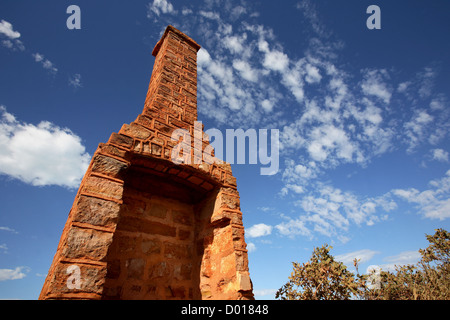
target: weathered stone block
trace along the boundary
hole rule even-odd
[[[161,156],[162,148],[162,146],[154,143],[151,143],[151,154],[157,156]]]
[[[145,211],[145,216],[149,216],[156,217],[163,219],[166,218],[167,213],[168,209],[167,207],[161,204],[157,203],[152,203],[149,209]]]
[[[153,254],[157,254],[161,253],[161,247],[162,245],[160,240],[154,239],[143,239],[141,245],[142,252],[147,255]]]
[[[167,278],[167,279],[172,275],[173,271],[173,266],[167,262],[166,261],[162,261],[162,262],[157,263],[150,266],[149,269],[148,273],[150,278],[152,279],[159,278]]]
[[[127,269],[127,278],[132,279],[141,279],[144,273],[145,260],[138,258],[134,258],[136,259],[131,259],[127,260],[125,265]]]
[[[174,270],[174,278],[178,280],[191,280],[193,267],[192,263],[188,263],[186,264],[181,264],[175,265]]]
[[[148,129],[136,123],[129,124],[131,125],[125,124],[123,125],[119,133],[139,139],[144,140],[148,139],[151,136],[152,132]]]
[[[85,293],[93,293],[101,296],[106,275],[106,267],[92,266],[80,264],[73,264],[63,263],[58,265],[50,280],[51,282],[49,294],[59,296],[64,299],[64,294]]]
[[[117,182],[113,181],[103,178],[93,176],[89,176],[85,181],[82,187],[82,192],[94,194],[107,198],[118,199],[118,200],[122,198],[123,190],[123,185]]]
[[[62,254],[64,257],[74,259],[88,259],[97,261],[101,261],[105,259],[109,246],[112,241],[112,233],[99,231],[90,229],[85,229],[74,227],[72,227],[69,231],[67,240],[63,249]]]
[[[141,232],[149,234],[154,234],[171,237],[176,237],[176,228],[162,223],[140,219],[132,217],[122,217],[119,221],[118,227],[120,230],[124,230],[134,232]]]
[[[74,215],[74,221],[77,222],[87,223],[98,226],[102,226],[111,228],[115,228],[116,224],[117,224],[120,207],[116,202],[104,200],[92,197],[84,196],[83,195],[79,198]]]
[[[164,242],[164,257],[168,259],[187,259],[191,257],[192,255],[193,248],[189,245],[185,245],[168,242]]]
[[[186,240],[190,238],[192,233],[192,232],[188,230],[178,229],[178,239],[181,240]]]
[[[172,210],[172,217],[174,222],[189,226],[192,226],[193,224],[193,216],[191,212],[184,211],[178,210]]]
[[[236,197],[236,196],[223,193],[221,193],[220,196],[220,206],[221,208],[236,209],[240,209],[240,201],[239,197]]]
[[[238,272],[238,276],[239,290],[242,291],[248,291],[252,290],[252,286],[249,274],[248,272]]]
[[[110,138],[108,142],[113,144],[122,146],[127,148],[131,148],[133,144],[133,138],[123,135],[124,134],[113,133],[110,137]]]
[[[117,160],[113,158],[105,156],[98,154],[94,156],[92,167],[92,171],[107,175],[116,178],[121,178],[123,173],[125,172],[128,167],[127,163]]]

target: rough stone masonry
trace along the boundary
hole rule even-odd
[[[107,143],[100,143],[83,178],[66,223],[55,255],[41,292],[39,299],[253,299],[252,284],[250,279],[240,200],[235,178],[228,163],[218,163],[214,157],[192,149],[192,156],[203,155],[191,164],[175,164],[170,157],[175,144],[170,133],[179,128],[187,129],[193,137],[197,118],[197,51],[201,48],[195,41],[172,26],[168,26],[152,53],[156,57],[143,112],[130,124],[124,124],[118,133],[112,133]],[[206,136],[202,144],[203,149],[209,146]]]

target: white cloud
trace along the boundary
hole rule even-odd
[[[437,97],[431,100],[430,105],[431,110],[444,110],[446,107],[447,102],[446,98],[442,95],[438,95]]]
[[[395,266],[401,266],[411,264],[415,264],[421,259],[421,255],[419,251],[405,251],[393,256],[386,257],[382,260],[388,263],[380,265],[381,269],[385,271],[391,271],[391,272],[395,271]]]
[[[6,244],[0,244],[0,251],[4,252],[2,253],[6,253],[8,252],[8,248]]]
[[[430,181],[429,184],[431,188],[423,191],[420,191],[414,188],[406,189],[395,189],[391,191],[393,195],[401,198],[410,203],[415,204],[420,213],[426,218],[443,220],[450,217],[450,170],[448,170],[443,178]]]
[[[322,77],[318,68],[310,64],[306,64],[306,75],[305,80],[309,83],[319,83]]]
[[[397,91],[405,95],[405,97],[413,103],[419,99],[425,99],[431,97],[435,79],[437,72],[434,67],[428,66],[419,71],[414,75],[416,76],[409,80],[401,82],[397,87]]]
[[[277,50],[272,50],[274,51],[267,51],[264,58],[263,65],[266,68],[270,70],[283,72],[284,71],[285,71],[288,66],[289,62],[289,58],[286,54],[282,52]]]
[[[433,83],[436,76],[436,72],[433,68],[429,67],[425,67],[424,70],[417,75],[419,82],[419,88],[418,92],[421,98],[429,97],[431,94],[434,83]]]
[[[272,101],[268,99],[264,99],[261,103],[261,106],[264,110],[265,111],[269,113],[272,112],[272,111],[274,107],[274,103]]]
[[[435,160],[443,162],[448,162],[449,157],[448,159],[449,154],[448,152],[442,149],[433,149],[432,151],[431,149],[432,155],[432,159]]]
[[[182,14],[184,15],[188,15],[193,13],[192,9],[187,8],[183,8],[182,10]]]
[[[78,186],[90,162],[90,156],[85,150],[80,138],[68,129],[59,127],[47,121],[42,121],[37,125],[17,121],[13,115],[7,112],[5,107],[0,106],[0,173],[20,180],[34,186],[57,185],[70,188],[74,188]]]
[[[294,63],[293,63],[291,67],[283,70],[282,75],[282,83],[293,95],[298,102],[303,103],[305,96],[304,83],[303,79],[305,74],[305,60],[301,59]]]
[[[419,110],[414,113],[410,121],[409,121],[404,124],[405,132],[405,138],[409,146],[407,150],[409,152],[413,151],[415,147],[419,146],[419,143],[423,141],[427,138],[427,134],[429,130],[429,124],[434,120],[433,116],[429,115],[426,110]]]
[[[228,35],[223,38],[223,45],[233,53],[236,54],[241,54],[244,52],[245,48],[245,41],[247,37],[246,33],[244,33],[241,37],[239,36],[230,36]]]
[[[5,40],[2,40],[2,46],[3,46],[13,51],[24,51],[25,49],[25,47],[22,42],[18,39],[9,39]]]
[[[246,230],[246,236],[250,238],[254,238],[259,237],[270,235],[272,231],[273,227],[265,224],[263,223],[258,224],[254,225]]]
[[[36,62],[40,62],[44,60],[44,56],[38,53],[34,53],[36,54],[32,54],[32,55]]]
[[[249,253],[256,251],[256,245],[254,243],[250,242],[248,242],[247,245],[247,249]]]
[[[294,202],[297,207],[301,208],[301,214],[296,218],[284,217],[287,221],[280,223],[274,227],[283,235],[291,237],[299,235],[311,237],[313,231],[329,237],[334,237],[343,242],[350,240],[345,234],[349,231],[350,226],[355,225],[359,226],[363,224],[370,226],[378,222],[386,220],[388,216],[386,213],[396,208],[396,203],[386,195],[375,197],[361,198],[350,192],[345,192],[337,188],[320,183],[316,183],[307,189],[302,187],[303,194],[302,197]],[[290,185],[288,182],[284,188],[288,190],[281,190],[286,194],[290,189]]]
[[[81,76],[80,74],[74,74],[73,76],[69,78],[68,82],[70,86],[74,87],[75,89],[78,88],[82,87]]]
[[[211,61],[211,57],[209,53],[206,49],[202,48],[201,47],[197,54],[197,61],[198,65],[203,66],[208,66],[208,65]]]
[[[13,30],[13,28],[12,24],[4,20],[0,20],[0,35],[4,35],[7,39],[1,41],[2,46],[14,51],[24,51],[25,49],[23,42],[19,39],[21,35],[18,31]]]
[[[286,193],[288,189],[294,192],[294,193],[301,194],[305,192],[304,187],[300,185],[290,184],[286,184],[285,188],[287,189],[287,190],[282,193]]]
[[[323,23],[322,23],[314,6],[309,0],[301,0],[296,4],[296,8],[303,12],[304,17],[309,23],[312,28],[312,29],[318,36],[323,37],[329,37],[330,33],[325,27]]]
[[[364,94],[374,96],[382,100],[387,104],[389,103],[392,95],[392,90],[388,86],[387,81],[389,78],[387,71],[383,69],[381,70],[371,70],[367,69],[363,70],[364,78],[361,84],[361,87]]]
[[[266,296],[270,296],[273,298],[278,290],[276,289],[254,289],[253,292],[255,296],[256,297],[260,299],[261,299]]]
[[[29,271],[29,268],[21,266],[22,267],[17,267],[14,269],[0,269],[0,281],[13,280],[21,279],[25,277],[27,272]]]
[[[392,140],[395,136],[395,128],[384,120],[385,108],[377,106],[373,100],[375,93],[386,100],[391,96],[384,96],[374,88],[381,88],[381,80],[375,85],[364,78],[362,82],[366,91],[374,94],[362,95],[349,84],[347,74],[329,61],[307,56],[307,59],[300,60],[288,71],[284,75],[283,82],[287,87],[289,78],[293,86],[295,82],[302,91],[299,97],[303,100],[304,107],[300,116],[293,121],[288,122],[281,131],[280,140],[282,149],[302,151],[307,151],[308,159],[317,163],[317,168],[333,168],[344,163],[352,163],[365,164],[374,156],[382,154],[392,149]],[[314,66],[318,70],[315,80],[325,84],[320,87],[321,94],[310,97],[308,86],[304,87],[300,80],[308,77],[308,65]],[[369,73],[374,73],[380,78],[388,78],[384,71],[376,70],[372,71],[365,71],[365,77]],[[310,66],[309,77],[314,75]]]
[[[148,10],[147,17],[151,17],[154,12],[158,17],[161,13],[165,14],[170,13],[175,13],[174,7],[173,6],[169,1],[165,0],[154,0],[152,4],[148,3]]]
[[[0,23],[0,34],[2,34],[9,38],[10,39],[16,39],[20,37],[22,35],[18,32],[13,30],[13,28],[12,24],[4,20],[1,20]]]
[[[42,54],[38,53],[37,53],[32,54],[32,55],[35,61],[42,64],[43,68],[48,70],[52,73],[55,74],[58,70],[54,65],[52,62],[45,58]]]
[[[234,9],[231,10],[231,14],[230,16],[232,20],[236,20],[237,19],[242,15],[246,13],[247,13],[247,9],[244,7],[239,5],[232,8]]]
[[[380,252],[368,249],[363,249],[356,251],[338,255],[335,256],[335,259],[344,263],[347,267],[352,266],[353,266],[353,260],[356,259],[360,259],[359,263],[361,264],[370,261],[373,257],[374,256]]]
[[[287,236],[292,238],[298,235],[304,236],[311,237],[311,230],[310,230],[306,227],[306,223],[303,216],[298,217],[300,218],[294,219],[287,217],[285,222],[283,222],[275,226],[278,232],[282,235]]]
[[[203,17],[207,18],[208,19],[213,20],[220,21],[220,16],[217,12],[201,10],[198,13]]]
[[[11,228],[7,227],[0,227],[0,231],[6,231],[17,234],[18,232],[15,230]]]
[[[307,149],[311,158],[315,161],[325,161],[330,153],[334,153],[337,158],[350,162],[352,160],[355,149],[346,132],[342,129],[329,124],[314,128],[313,128],[309,136],[310,140]]]
[[[252,82],[256,82],[258,79],[258,75],[257,71],[252,69],[249,63],[246,61],[236,59],[236,60],[233,61],[233,68],[239,71],[241,76],[245,79]]]
[[[237,122],[242,123],[243,119],[246,119],[248,125],[256,122],[261,119],[263,113],[271,112],[275,104],[277,93],[270,88],[257,92],[252,86],[258,78],[259,72],[250,66],[249,62],[240,58],[236,58],[228,60],[227,56],[219,55],[213,58],[207,50],[201,49],[198,54],[198,97],[199,101],[198,106],[199,112],[204,114],[209,117],[213,117],[220,123],[232,124]],[[263,82],[257,81],[258,85],[262,87],[267,86]],[[269,101],[261,104],[265,100]]]

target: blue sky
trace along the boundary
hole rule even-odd
[[[280,133],[280,167],[277,174],[269,176],[260,175],[260,165],[231,165],[238,184],[249,252],[249,265],[256,298],[272,299],[276,290],[287,281],[293,261],[306,262],[315,247],[327,243],[333,246],[332,254],[351,268],[354,257],[361,258],[360,272],[373,264],[389,270],[395,264],[415,263],[419,257],[417,249],[428,246],[424,234],[432,234],[437,227],[449,230],[450,206],[449,126],[450,108],[450,44],[448,40],[450,4],[445,0],[421,1],[330,1],[179,1],[173,0],[123,1],[7,1],[0,4],[0,299],[36,299],[39,294],[81,179],[98,144],[105,141],[124,124],[133,121],[142,110],[154,60],[151,51],[167,25],[171,24],[195,39],[202,47],[198,55],[198,111],[206,129],[278,129]],[[68,30],[66,8],[73,3],[81,8],[81,30]],[[368,30],[366,8],[374,3],[381,8],[381,30]]]

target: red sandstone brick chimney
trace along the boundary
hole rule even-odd
[[[172,150],[178,143],[170,138],[175,129],[185,129],[192,137],[202,129],[194,126],[197,116],[197,51],[201,48],[196,42],[172,26],[168,26],[152,53],[156,58],[143,111],[132,124],[124,124],[118,133],[113,133],[108,142],[99,144],[80,186],[65,226],[55,255],[40,295],[39,299],[253,299],[239,195],[230,164],[217,162],[214,156],[202,155],[202,150],[209,147],[208,141],[192,146],[192,163],[176,164],[171,161]]]

